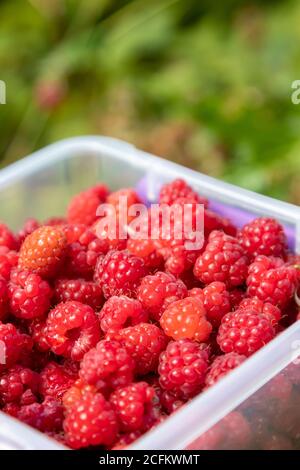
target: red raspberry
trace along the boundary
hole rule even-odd
[[[0,377],[0,401],[5,404],[10,403],[17,403],[20,405],[26,405],[31,404],[37,401],[37,397],[39,385],[39,374],[27,368],[18,365],[13,367],[7,372]]]
[[[180,408],[185,404],[187,400],[186,399],[180,398],[169,391],[165,390],[162,390],[160,397],[160,404],[165,411],[169,414],[171,414],[178,410]]]
[[[20,270],[26,270],[34,272],[43,277],[51,277],[56,273],[64,257],[66,246],[66,239],[61,229],[54,227],[46,226],[42,226],[26,237],[26,238],[20,249],[19,261],[18,266]]]
[[[98,281],[103,291],[105,298],[108,298],[115,295],[126,295],[130,297],[134,296],[142,278],[148,273],[142,259],[136,257],[130,254],[126,251],[110,251],[106,256],[97,263],[95,273],[95,280]]]
[[[84,354],[97,344],[100,339],[100,330],[99,321],[95,313],[91,307],[75,301],[69,301],[67,302],[58,304],[49,314],[46,323],[46,337],[54,353],[60,355],[70,358],[75,361],[79,361],[83,358]]]
[[[50,345],[47,338],[47,334],[46,321],[43,319],[38,318],[29,323],[29,332],[34,343],[34,344],[38,351],[43,352],[49,351],[50,349]]]
[[[237,232],[237,228],[233,225],[229,219],[222,217],[211,210],[205,209],[204,216],[204,227],[205,237],[208,237],[211,232],[215,230],[221,230],[227,234],[231,236],[236,236]]]
[[[174,180],[170,183],[163,185],[160,191],[159,200],[160,204],[165,203],[163,204],[171,205],[176,202],[178,198],[185,198],[191,202],[195,202],[201,204],[207,205],[208,203],[207,199],[199,196],[197,192],[192,189],[183,179],[178,178]]]
[[[80,302],[89,306],[96,310],[102,306],[103,302],[103,297],[101,288],[97,284],[92,281],[88,281],[83,279],[58,279],[55,284],[55,297],[57,302],[76,301]]]
[[[45,398],[49,396],[57,400],[57,401],[61,401],[64,394],[74,383],[78,377],[78,373],[67,368],[52,361],[51,361],[43,369],[40,374],[40,384],[39,391],[41,395]]]
[[[63,231],[67,241],[68,246],[69,245],[73,243],[78,241],[83,234],[87,231],[90,232],[89,228],[84,224],[79,224],[66,224],[61,227],[62,231]]]
[[[71,200],[68,207],[67,214],[67,218],[69,223],[74,224],[79,224],[92,225],[97,218],[97,210],[99,205],[105,201],[108,194],[108,188],[104,184],[100,184],[93,187],[74,196]]]
[[[20,245],[24,242],[25,238],[37,229],[38,229],[40,225],[38,221],[37,220],[33,218],[30,218],[26,220],[23,226],[19,232],[18,231],[17,236],[18,244]]]
[[[4,279],[9,280],[10,278],[10,274],[13,267],[17,266],[18,262],[18,254],[16,251],[12,251],[5,247],[0,247],[0,274]]]
[[[270,315],[274,320],[274,325],[280,321],[282,315],[280,309],[274,305],[270,303],[267,302],[265,303],[259,299],[254,297],[250,298],[246,298],[242,300],[239,306],[239,309],[247,309],[251,308],[254,311],[258,313],[262,313],[268,315]]]
[[[126,228],[129,223],[137,216],[135,211],[130,210],[131,206],[138,204],[141,204],[141,200],[135,190],[131,188],[124,188],[111,193],[107,198],[107,203],[114,207],[114,216],[116,216],[117,221],[118,225],[121,224],[122,228]]]
[[[259,255],[281,257],[285,258],[287,249],[287,240],[282,225],[272,218],[261,217],[253,220],[248,224],[244,226],[239,235],[239,239],[243,248],[250,258],[254,258]]]
[[[93,386],[102,391],[114,389],[128,384],[133,381],[134,362],[127,351],[118,341],[103,340],[98,343],[96,347],[87,352],[81,362],[80,369],[80,378],[86,383]]]
[[[202,302],[206,311],[207,318],[210,323],[215,327],[219,326],[224,315],[230,311],[231,309],[229,292],[226,289],[226,285],[222,282],[212,282],[203,289],[195,288],[189,291],[189,296],[199,298]]]
[[[105,254],[108,250],[106,243],[98,239],[91,230],[86,230],[80,235],[76,241],[71,243],[67,248],[66,269],[65,267],[66,272],[70,274],[70,277],[75,276],[80,276],[88,278],[92,277],[98,257]]]
[[[174,302],[165,310],[160,319],[160,323],[166,335],[176,340],[185,339],[193,339],[200,342],[207,341],[212,330],[212,325],[206,320],[206,313],[202,301],[193,297],[186,297],[185,299]]]
[[[28,405],[22,406],[17,415],[18,419],[27,424],[43,432],[61,431],[64,417],[63,407],[59,402],[48,396],[42,403],[35,403]]]
[[[139,382],[137,383],[131,384],[125,387],[120,388],[110,395],[110,401],[119,421],[121,431],[126,432],[143,430],[145,425],[145,418],[151,409],[152,409],[155,396],[155,390],[145,382]]]
[[[4,319],[6,316],[8,312],[8,294],[7,283],[1,276],[0,278],[0,321]]]
[[[89,385],[85,383],[79,378],[64,394],[62,398],[62,402],[64,406],[64,408],[68,411],[86,394],[87,394],[91,393],[96,395],[97,391],[96,387]]]
[[[118,430],[118,425],[116,416],[109,402],[107,402],[101,393],[86,393],[67,410],[67,414],[63,426],[67,444],[72,448],[77,449],[92,446],[103,445],[110,446],[116,441]]]
[[[163,257],[157,252],[155,244],[153,240],[149,239],[140,239],[136,238],[134,239],[132,238],[127,240],[127,249],[131,254],[143,259],[145,265],[149,268],[154,268],[158,269],[162,267],[163,263]]]
[[[247,281],[247,294],[251,297],[257,297],[264,302],[269,302],[281,308],[285,307],[293,296],[299,283],[297,269],[291,266],[285,266],[280,258],[274,258],[262,256],[258,256],[250,266]]]
[[[0,223],[0,246],[2,246],[6,247],[11,250],[13,250],[17,249],[17,241],[14,235],[5,223]]]
[[[176,207],[174,204],[170,217],[165,217],[161,216],[159,236],[155,238],[155,245],[159,254],[161,254],[165,261],[165,269],[175,275],[178,276],[192,268],[196,260],[203,248],[203,243],[204,239],[197,240],[196,235],[201,235],[198,221],[200,222],[203,215],[203,208],[195,203],[192,203],[188,200],[184,198],[176,199]]]
[[[143,308],[141,303],[138,300],[123,296],[118,297],[114,296],[107,300],[99,314],[101,330],[105,332],[112,330],[118,330],[125,327],[135,325],[139,323],[148,321],[148,314]]]
[[[12,314],[19,318],[29,320],[34,318],[43,316],[49,309],[52,295],[52,291],[48,283],[42,279],[39,275],[26,271],[20,271],[16,270],[12,272],[10,284],[9,285],[9,295],[10,309]]]
[[[206,387],[209,387],[213,385],[242,363],[243,363],[247,356],[241,355],[233,352],[220,356],[216,357],[210,367],[207,375],[205,381]]]
[[[118,218],[116,218],[116,214],[114,211],[113,214],[108,213],[105,218],[101,218],[96,221],[91,228],[92,231],[104,248],[102,250],[106,253],[110,250],[122,250],[126,249],[128,234],[128,227],[125,225],[121,226]]]
[[[178,397],[186,398],[190,398],[196,395],[203,387],[208,365],[208,352],[204,349],[202,345],[190,340],[180,340],[178,341],[171,341],[167,347],[166,351],[162,353],[160,357],[158,370],[159,376],[159,381],[162,388],[173,393]]]
[[[261,313],[257,313],[251,308],[247,309],[243,309],[228,313],[224,316],[218,333],[217,342],[224,353],[234,352],[248,356],[249,356],[261,348],[275,337],[275,331],[272,325],[272,318],[268,315]]]
[[[156,370],[158,363],[160,353],[165,349],[168,341],[162,330],[154,324],[140,323],[140,324],[123,329],[117,332],[114,336],[124,345],[128,352],[135,362],[135,370],[138,375],[145,375]]]
[[[9,323],[4,324],[0,322],[0,372],[13,366],[22,356],[23,350],[25,349],[27,350],[32,348],[32,341],[29,336],[19,332],[15,326]]]
[[[210,235],[204,252],[197,258],[194,268],[194,274],[199,280],[205,284],[208,284],[214,281],[224,282],[228,288],[242,285],[246,279],[248,267],[248,258],[244,254],[243,250],[236,238],[227,235],[220,231],[213,231]]]
[[[143,278],[137,292],[137,296],[145,309],[149,312],[153,319],[159,321],[161,314],[170,304],[187,296],[187,289],[184,283],[179,279],[177,279],[171,274],[163,272],[157,272],[153,275],[149,275]]]

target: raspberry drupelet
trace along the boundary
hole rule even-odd
[[[160,324],[166,335],[176,340],[183,339],[193,339],[200,342],[204,342],[208,340],[212,329],[212,325],[207,319],[205,310],[202,302],[200,299],[193,297],[186,297],[185,299],[177,301],[169,305],[160,318]]]
[[[78,377],[78,373],[55,362],[51,361],[43,368],[40,374],[40,378],[39,391],[42,397],[47,398],[45,397],[49,396],[59,401],[61,401],[64,394],[69,388],[73,386]]]
[[[203,253],[198,258],[195,263],[194,270],[194,274],[199,280],[205,284],[208,284],[215,281],[224,282],[229,289],[238,286],[243,285],[246,279],[248,270],[248,258],[245,254],[238,240],[234,237],[228,235],[221,231],[213,231],[209,236],[208,242]]]
[[[37,401],[37,395],[38,397],[40,379],[39,374],[27,368],[25,368],[19,365],[16,365],[7,372],[0,376],[0,403],[4,404],[15,403],[21,406],[31,404]]]
[[[162,388],[173,393],[176,397],[183,398],[191,398],[201,391],[204,385],[205,378],[208,367],[208,352],[204,345],[190,340],[181,340],[177,341],[171,341],[168,345],[166,351],[161,354],[158,368],[159,378],[159,382]]]
[[[90,306],[74,301],[69,301],[58,304],[55,308],[51,310],[46,321],[46,339],[49,344],[51,349],[54,353],[71,359],[75,361],[79,361],[83,358],[84,354],[97,344],[100,339],[100,330],[99,321],[94,311]]]
[[[203,197],[200,197],[198,193],[191,188],[183,179],[178,178],[169,183],[163,185],[160,191],[159,200],[160,204],[165,203],[163,204],[171,205],[176,202],[180,198],[186,198],[190,202],[195,202],[199,204],[203,204],[206,206],[208,203],[207,199]]]

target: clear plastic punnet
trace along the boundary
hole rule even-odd
[[[51,216],[64,214],[68,201],[73,194],[99,181],[104,181],[113,189],[134,185],[146,202],[155,202],[160,186],[165,182],[180,177],[186,179],[200,194],[209,197],[211,209],[229,217],[239,226],[258,215],[275,217],[284,224],[291,249],[300,254],[300,208],[290,204],[272,199],[226,183],[141,151],[122,141],[104,137],[79,137],[62,141],[47,147],[0,171],[0,219],[16,229],[30,216],[40,219]],[[296,420],[294,410],[300,409],[300,340],[300,321],[286,330],[213,387],[198,396],[132,445],[131,449],[199,449],[300,448],[300,412]],[[64,449],[58,443],[0,412],[0,449]],[[233,420],[238,420],[243,433],[231,433]],[[281,413],[282,419],[274,418]]]

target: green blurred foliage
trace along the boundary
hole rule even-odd
[[[266,194],[300,203],[300,107],[291,103],[291,83],[299,78],[300,54],[300,3],[296,1],[254,1],[232,0],[221,2],[190,0],[6,0],[0,2],[0,78],[7,83],[7,105],[0,107],[0,162],[3,166],[57,139],[84,134],[104,134],[128,140],[140,147],[217,177]]]

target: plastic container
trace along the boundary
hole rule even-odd
[[[101,137],[81,137],[66,140],[52,145],[8,167],[0,172],[0,219],[17,229],[28,216],[36,217],[40,219],[54,215],[62,215],[71,196],[80,190],[99,181],[106,181],[112,189],[128,186],[136,186],[147,201],[155,201],[159,188],[163,182],[179,177],[186,179],[194,188],[211,200],[211,207],[225,215],[230,215],[239,226],[247,220],[258,215],[266,215],[276,217],[285,225],[289,240],[290,248],[300,253],[300,211],[298,207],[257,194],[223,182],[138,150],[134,146],[114,139]],[[144,436],[132,445],[131,449],[169,449],[202,448],[204,442],[199,437],[211,428],[229,413],[234,410],[295,359],[300,345],[300,322],[297,322],[214,387],[197,397],[155,429]],[[45,436],[5,415],[0,412],[0,448],[33,449],[58,449],[63,447]],[[238,444],[234,442],[229,445],[234,449]],[[253,402],[246,402],[251,404],[249,414],[253,406]],[[218,443],[217,447],[222,447],[222,443]],[[262,395],[258,395],[258,402]]]

